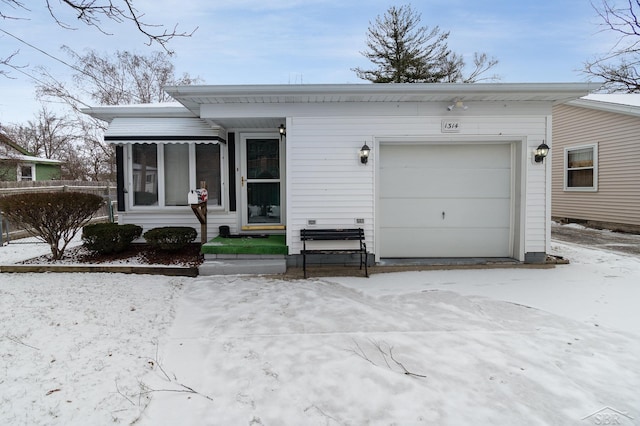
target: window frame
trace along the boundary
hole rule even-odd
[[[18,181],[34,181],[36,180],[35,171],[35,164],[33,163],[19,163],[17,167],[17,173]],[[23,168],[29,168],[31,173],[29,176],[29,179],[25,179],[23,173]]]
[[[563,190],[567,192],[598,192],[598,143],[594,143],[592,144],[588,144],[577,146],[568,147],[564,148],[564,160],[563,167],[564,181]],[[593,153],[593,164],[589,167],[569,168],[569,156],[570,152],[585,149],[592,149]],[[569,172],[573,170],[586,170],[591,168],[593,171],[593,175],[592,186],[586,187],[579,187],[569,186],[568,182],[569,180]]]
[[[130,143],[126,145],[126,153],[127,157],[126,168],[127,205],[129,211],[182,211],[188,208],[189,204],[183,205],[166,205],[165,194],[166,196],[165,181],[165,152],[164,147],[169,143],[140,141],[138,142]],[[133,171],[133,146],[136,144],[147,144],[156,146],[158,168],[157,181],[158,202],[157,205],[134,205]],[[225,144],[219,142],[213,143],[206,141],[191,141],[187,142],[174,142],[188,145],[189,171],[189,181],[190,189],[197,189],[196,174],[196,144],[207,144],[218,145],[220,152],[219,159],[220,163],[219,167],[220,171],[220,189],[221,195],[220,204],[207,204],[208,211],[226,211],[228,204],[227,200],[226,169],[225,161],[226,157]]]

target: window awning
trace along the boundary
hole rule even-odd
[[[180,117],[166,118],[133,118],[122,117],[113,119],[105,133],[104,141],[114,144],[139,143],[183,143],[187,142],[204,143],[226,143],[226,130],[220,126],[212,125],[201,119]]]

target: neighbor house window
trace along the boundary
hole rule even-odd
[[[34,180],[33,175],[33,166],[31,165],[21,165],[18,167],[19,171],[19,180],[22,181],[32,181]]]
[[[564,160],[565,168],[565,182],[564,189],[567,191],[597,191],[597,161],[598,157],[597,150],[597,145],[593,144],[571,148],[565,148],[565,156]]]
[[[206,186],[209,194],[208,205],[213,207],[222,205],[222,196],[221,192],[222,184],[221,149],[219,144],[205,143],[170,143],[164,144],[148,143],[148,144],[131,144],[131,156],[132,160],[131,181],[133,188],[133,206],[188,206],[188,191],[200,187],[203,182]]]

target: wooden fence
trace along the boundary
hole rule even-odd
[[[63,181],[26,181],[22,182],[0,182],[0,197],[13,194],[22,193],[47,192],[77,192],[90,193],[102,196],[105,200],[105,204],[94,216],[94,220],[99,221],[115,221],[116,203],[116,187],[114,183],[108,182]],[[15,239],[21,238],[28,235],[26,231],[11,223],[2,217],[2,212],[0,212],[0,244]]]

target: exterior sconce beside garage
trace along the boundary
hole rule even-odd
[[[367,164],[371,149],[368,146],[365,141],[365,144],[363,145],[359,151],[360,160],[362,164]]]
[[[537,163],[541,163],[548,154],[550,147],[547,145],[544,142],[538,146],[534,152],[534,161]]]
[[[286,126],[285,128],[284,124],[281,124],[278,129],[279,131],[280,136],[280,140],[282,140],[283,137],[286,137]]]

